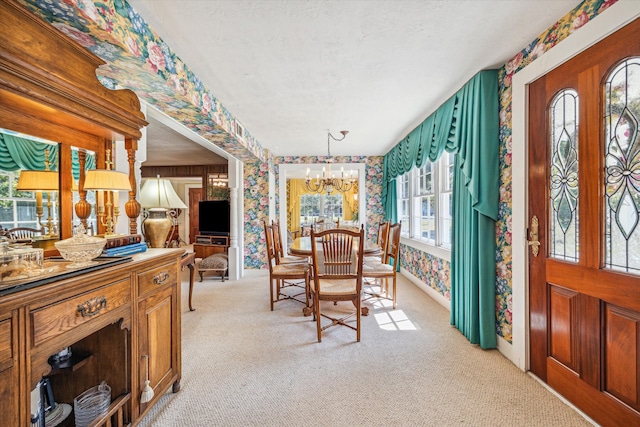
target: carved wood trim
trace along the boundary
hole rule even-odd
[[[126,140],[133,149],[127,155],[134,158],[142,128],[148,124],[140,108],[140,101],[133,91],[127,89],[111,90],[103,86],[96,77],[96,72],[105,62],[45,21],[35,15],[16,0],[2,0],[0,4],[0,20],[3,24],[3,29],[0,33],[0,127],[59,142],[62,153],[68,153],[71,146],[95,152],[97,165],[105,164],[105,142]],[[70,193],[72,177],[70,173],[61,173],[60,190],[61,233],[60,238],[70,237],[72,232],[71,220],[73,209]],[[135,199],[135,189],[129,196],[127,213],[130,219],[130,234],[136,234],[139,205]],[[78,208],[78,215],[86,225],[86,191],[84,200]],[[65,172],[70,163],[60,158],[61,172]],[[130,166],[130,178],[133,189],[137,186],[134,174]]]
[[[148,125],[140,109],[140,101],[131,90],[108,90],[95,77],[96,68],[106,63],[13,0],[8,0],[0,3],[0,20],[11,30],[0,32],[0,89],[17,94],[31,101],[25,108],[27,112],[37,109],[43,113],[49,107],[56,111],[47,111],[51,122],[82,130],[101,136],[112,137],[112,132],[137,139],[141,137],[140,128]]]

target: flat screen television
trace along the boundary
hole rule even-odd
[[[230,231],[230,205],[228,201],[224,200],[208,200],[199,202],[199,232],[201,235],[224,236],[228,236]]]

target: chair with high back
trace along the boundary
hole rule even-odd
[[[397,268],[399,261],[399,253],[401,230],[401,223],[396,223],[388,226],[388,242],[387,247],[383,254],[381,260],[373,261],[365,261],[363,268],[363,277],[365,285],[368,283],[367,279],[373,279],[374,283],[363,292],[371,298],[381,298],[391,300],[395,310],[397,302]],[[392,289],[391,296],[389,296],[389,279],[392,279]],[[379,286],[379,292],[371,288]]]
[[[364,229],[362,226],[359,231],[335,228],[315,233],[315,229],[311,229],[311,242],[318,242],[312,245],[312,256],[313,276],[310,287],[310,298],[312,299],[314,319],[316,320],[318,342],[321,342],[323,331],[332,326],[340,325],[345,326],[356,331],[357,342],[360,342],[361,326],[361,294],[363,259],[362,255],[364,248]],[[329,301],[335,303],[339,301],[351,301],[356,309],[352,312],[332,315],[327,312],[322,312],[320,304],[324,301]],[[356,327],[346,321],[356,316]],[[331,322],[323,325],[323,319],[327,319]]]
[[[384,256],[385,256],[387,249],[389,234],[390,221],[384,221],[379,223],[378,227],[378,231],[376,243],[380,248],[380,254],[368,256],[365,257],[364,261],[365,265],[368,262],[385,262]]]
[[[282,241],[282,234],[280,224],[278,220],[273,220],[272,224],[274,231],[274,241],[276,248],[277,264],[298,263],[308,263],[308,258],[299,256],[289,255],[285,255],[283,246]]]
[[[269,225],[267,221],[263,221],[269,271],[270,289],[270,307],[273,312],[274,302],[290,299],[305,304],[305,308],[309,307],[309,278],[310,268],[308,263],[294,263],[282,264],[278,263],[278,258],[275,240],[276,231],[273,225]],[[290,288],[294,288],[293,293],[284,290]],[[304,300],[300,298],[304,296]]]

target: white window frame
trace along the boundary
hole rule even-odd
[[[16,189],[13,188],[13,183],[16,182],[19,176],[19,172],[13,172],[1,171],[2,176],[6,176],[9,183],[9,197],[2,197],[3,200],[8,201],[12,204],[13,218],[11,222],[7,221],[2,224],[3,228],[8,229],[18,227],[26,227],[39,228],[41,225],[37,223],[37,219],[35,216],[36,203],[35,192],[31,191],[22,191],[19,193],[27,194],[31,194],[31,197],[17,197],[15,193]],[[18,210],[17,206],[19,202],[28,202],[33,204],[34,214],[34,218],[29,220],[18,220]],[[44,214],[43,218],[46,219],[47,211],[46,205],[44,205]],[[42,201],[46,204],[46,199]]]
[[[445,153],[435,162],[431,162],[432,184],[433,205],[435,220],[435,239],[422,238],[420,228],[416,226],[416,221],[422,221],[422,212],[421,199],[427,194],[420,192],[420,181],[422,168],[413,168],[403,175],[397,177],[396,181],[398,198],[397,202],[397,218],[403,223],[401,241],[405,245],[415,248],[447,261],[451,260],[451,244],[447,244],[443,238],[442,231],[445,227],[445,222],[448,218],[444,215],[442,197],[449,193],[453,193],[453,182],[450,183],[451,188],[443,188],[447,181],[445,175],[448,171],[447,164],[449,157],[453,162],[453,156]],[[403,202],[408,202],[409,213],[407,222],[407,216],[402,210]],[[408,179],[408,195],[403,193],[403,185],[407,184]]]
[[[320,218],[327,218],[337,220],[335,219],[343,218],[344,210],[343,204],[344,200],[340,193],[331,194],[331,195],[324,193],[319,194],[307,193],[302,196],[310,195],[317,200],[318,215],[314,215],[308,216],[302,215],[304,204],[300,199],[300,220],[301,224],[306,223],[311,223]],[[340,207],[334,210],[340,211],[334,213],[331,207],[331,200],[327,197],[332,196],[336,201],[335,205]],[[328,210],[332,211],[331,215],[328,214]]]

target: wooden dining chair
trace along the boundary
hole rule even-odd
[[[270,308],[273,312],[275,302],[291,299],[304,304],[307,309],[309,306],[309,290],[310,286],[309,279],[310,268],[308,263],[294,263],[282,264],[278,263],[277,250],[275,244],[275,236],[276,232],[273,225],[269,225],[267,221],[263,221],[268,262],[270,286]],[[295,289],[292,291],[285,292],[285,289]]]
[[[371,262],[387,262],[384,258],[387,251],[388,242],[389,234],[390,221],[384,221],[379,223],[378,227],[378,231],[376,243],[380,248],[380,254],[366,256],[364,259],[364,263]]]
[[[15,227],[17,228],[12,228],[5,231],[5,235],[11,240],[15,240],[20,241],[29,240],[36,236],[44,235],[44,227],[39,229],[35,228],[23,227]]]
[[[356,331],[357,342],[360,342],[361,328],[361,294],[363,259],[362,255],[364,248],[364,229],[362,226],[359,231],[335,228],[315,233],[315,229],[311,229],[311,241],[319,243],[312,245],[312,260],[313,276],[310,287],[310,297],[312,301],[314,318],[316,322],[318,343],[322,341],[322,332],[330,327],[338,325],[344,326]],[[341,316],[329,314],[321,311],[321,303],[327,301],[331,302],[350,301],[354,306],[354,311]],[[346,322],[356,316],[356,326]],[[331,323],[323,322],[323,318]]]
[[[297,256],[293,255],[285,254],[284,249],[282,242],[282,233],[279,220],[273,220],[272,224],[274,231],[274,241],[276,248],[277,264],[298,263],[308,263],[308,257]]]
[[[367,298],[381,298],[391,300],[395,310],[397,303],[397,268],[399,261],[399,253],[401,230],[401,223],[396,223],[388,226],[388,243],[386,249],[379,260],[373,260],[365,261],[363,268],[363,278],[365,285],[368,285],[364,292]],[[389,279],[392,279],[392,287],[391,294],[389,294]]]

